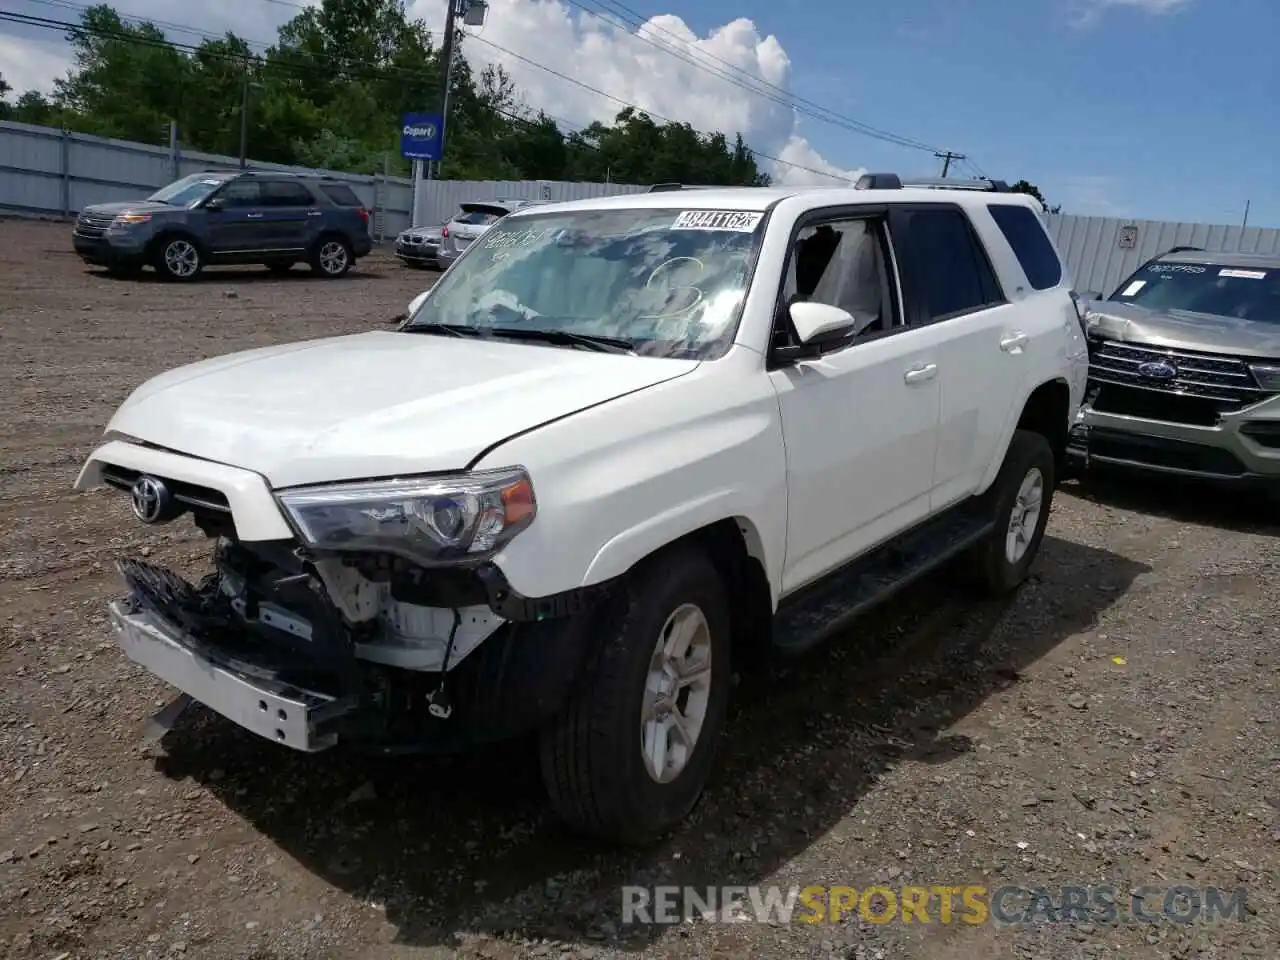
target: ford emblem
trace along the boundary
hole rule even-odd
[[[1172,380],[1178,376],[1178,368],[1172,362],[1161,360],[1143,362],[1137,369],[1138,374],[1145,378],[1160,380]]]

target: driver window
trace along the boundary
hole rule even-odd
[[[217,194],[218,198],[223,201],[225,208],[241,208],[261,205],[260,186],[257,181],[246,179],[239,179],[226,184]]]
[[[825,222],[802,230],[792,249],[783,286],[783,303],[787,304],[797,301],[819,302],[842,308],[855,318],[854,336],[885,331],[893,326],[893,303],[883,250],[881,224],[872,218]]]

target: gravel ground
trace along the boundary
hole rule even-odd
[[[142,721],[172,693],[114,651],[103,607],[119,590],[110,559],[139,552],[191,573],[203,569],[208,549],[188,525],[152,534],[138,527],[120,495],[71,492],[74,477],[113,409],[142,379],[177,364],[256,345],[379,327],[432,279],[376,254],[339,282],[216,270],[194,286],[108,280],[70,256],[69,225],[0,222],[0,594],[0,957],[418,958],[823,957],[989,960],[993,958],[1274,958],[1280,954],[1280,738],[1276,512],[1256,503],[1158,487],[1064,486],[1034,578],[1010,604],[974,603],[942,577],[920,585],[784,676],[742,684],[715,784],[679,836],[640,854],[603,851],[566,836],[547,815],[530,753],[518,745],[454,761],[384,761],[287,753],[203,711],[192,711],[160,747],[141,739]],[[870,923],[851,912],[838,923],[623,925],[620,884],[1044,887],[1113,885],[1124,909],[1139,885],[1246,888],[1243,919],[1196,922],[937,923]]]

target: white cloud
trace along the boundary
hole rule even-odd
[[[47,94],[53,91],[55,78],[63,76],[71,62],[64,44],[21,38],[0,34],[0,73],[14,91],[10,99],[14,99],[23,92],[34,89]]]
[[[1109,9],[1129,9],[1156,16],[1161,16],[1179,11],[1190,4],[1192,0],[1079,0],[1078,16],[1076,22],[1080,25],[1091,25],[1101,18]]]
[[[1058,180],[1047,178],[1042,186],[1050,203],[1062,206],[1064,213],[1083,216],[1110,217],[1124,218],[1132,215],[1132,209],[1126,204],[1116,198],[1126,193],[1122,185],[1112,177],[1095,175],[1069,175]]]
[[[785,183],[835,183],[831,176],[854,179],[861,171],[840,168],[822,157],[798,131],[797,116],[789,101],[790,59],[776,36],[762,36],[752,21],[741,17],[698,37],[678,15],[653,16],[639,31],[589,16],[559,0],[490,0],[486,25],[468,28],[462,49],[477,72],[489,63],[501,64],[518,85],[524,102],[576,127],[598,120],[609,123],[625,103],[635,104],[655,117],[685,122],[703,132],[724,131],[730,138],[739,131],[754,150],[789,162],[777,165],[761,158],[761,168]],[[289,4],[251,3],[242,11],[212,0],[188,0],[179,13],[164,0],[133,0],[126,6],[129,15],[152,16],[175,41],[197,44],[199,36],[172,30],[174,22],[214,35],[232,28],[251,41],[272,39],[274,28],[298,11]],[[14,88],[45,88],[69,66],[69,56],[20,57],[0,46],[0,68]],[[410,16],[423,19],[437,37],[442,32],[444,5],[437,0],[413,0],[408,5]],[[612,100],[532,66],[528,61],[539,63],[617,98]]]

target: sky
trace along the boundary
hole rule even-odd
[[[627,103],[705,131],[741,132],[765,168],[783,183],[834,183],[867,170],[934,176],[942,171],[935,150],[962,153],[950,172],[1034,182],[1048,200],[1072,214],[1241,225],[1248,203],[1248,226],[1280,226],[1280,56],[1280,0],[900,0],[896,5],[846,0],[490,0],[486,23],[463,39],[463,50],[475,67],[500,62],[515,80],[526,103],[574,126],[611,118]],[[273,42],[276,28],[296,14],[304,0],[116,0],[115,9],[128,18],[151,18],[184,44],[232,30],[250,41]],[[70,51],[58,32],[0,22],[0,72],[15,89],[48,89],[70,66]],[[61,20],[76,20],[83,5],[73,0],[5,0],[2,10]],[[408,10],[438,33],[443,23],[446,0],[411,0]],[[538,64],[595,89],[590,90],[539,68]]]

